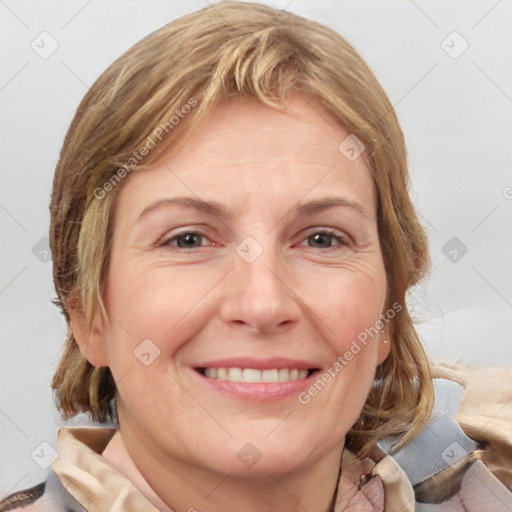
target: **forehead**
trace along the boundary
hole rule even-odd
[[[192,149],[199,159],[204,151],[221,161],[230,160],[243,163],[266,160],[281,161],[299,158],[317,165],[334,164],[340,155],[339,145],[350,134],[336,119],[333,115],[325,111],[314,99],[293,95],[283,103],[284,111],[264,105],[253,98],[235,97],[221,104],[214,109],[194,134],[184,150],[173,161],[177,163],[185,159],[189,161],[194,155],[189,153]],[[225,144],[230,144],[227,154]]]
[[[334,117],[314,103],[296,96],[285,102],[285,112],[265,106],[253,99],[236,97],[214,108],[178,152],[171,153],[151,169],[133,173],[121,192],[119,200],[130,202],[130,209],[141,211],[148,203],[168,195],[194,195],[203,199],[225,200],[230,203],[236,200],[246,205],[256,203],[262,204],[298,201],[305,196],[309,200],[334,192],[347,199],[361,203],[370,214],[375,214],[375,194],[373,180],[363,154],[355,160],[348,159],[339,147],[350,134]]]

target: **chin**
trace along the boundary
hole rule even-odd
[[[216,472],[223,474],[229,474],[233,477],[260,477],[269,478],[269,472],[272,476],[277,477],[303,470],[317,462],[337,447],[330,446],[327,442],[322,443],[318,435],[313,443],[306,435],[302,436],[296,434],[292,437],[288,435],[257,436],[253,434],[246,437],[237,437],[222,445],[219,449],[215,449],[209,458]]]

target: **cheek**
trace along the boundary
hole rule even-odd
[[[385,305],[386,293],[386,280],[384,268],[376,265],[361,271],[341,275],[336,287],[337,291],[331,288],[328,295],[330,299],[325,306],[325,317],[336,335],[329,338],[336,356],[327,373],[326,379],[332,378],[333,392],[325,397],[327,401],[326,408],[351,417],[349,423],[355,421],[365,401],[373,381],[382,337],[379,332],[382,327],[380,320]]]
[[[109,365],[115,380],[120,402],[135,415],[154,419],[158,416],[159,404],[163,395],[173,403],[175,411],[183,401],[179,387],[173,379],[172,370],[168,366],[168,361],[181,346],[184,332],[187,328],[187,313],[191,308],[190,303],[192,298],[187,298],[187,293],[179,293],[180,283],[175,281],[150,278],[150,275],[140,275],[127,279],[131,271],[120,266],[110,274],[104,296],[110,315],[110,320],[106,333],[106,341]]]
[[[143,272],[136,272],[135,269],[116,265],[110,273],[103,299],[111,316],[107,334],[107,348],[112,370],[117,369],[118,373],[128,371],[140,355],[150,353],[150,357],[171,356],[188,340],[192,339],[202,326],[200,320],[207,302],[205,298],[219,280],[219,276],[207,270],[196,270],[193,276],[189,273],[176,268],[171,271],[163,269],[148,269]]]
[[[339,355],[350,349],[354,340],[370,342],[375,336],[375,328],[385,306],[386,294],[386,277],[383,265],[368,265],[342,269],[323,281],[323,287],[311,286],[303,292],[308,297],[307,304],[316,314],[319,320],[319,324],[334,351]],[[365,348],[368,344],[360,343],[361,347]]]

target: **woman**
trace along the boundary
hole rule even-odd
[[[404,139],[391,104],[370,70],[350,45],[332,30],[297,16],[258,4],[221,3],[176,20],[136,44],[105,71],[82,100],[66,137],[55,175],[51,207],[51,243],[58,302],[70,326],[64,352],[53,383],[61,413],[68,417],[87,410],[95,421],[116,420],[118,429],[74,428],[59,431],[59,454],[45,483],[6,498],[0,510],[110,510],[127,511],[306,510],[311,511],[474,510],[511,510],[512,502],[511,442],[505,439],[509,409],[503,407],[484,425],[475,416],[473,381],[457,369],[439,368],[445,378],[436,382],[406,307],[406,293],[429,269],[427,241],[408,194],[408,176]]]

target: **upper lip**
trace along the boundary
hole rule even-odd
[[[284,369],[282,368],[305,370],[317,369],[318,365],[308,362],[286,358],[279,358],[259,359],[247,357],[240,357],[238,358],[234,358],[211,360],[206,361],[193,365],[194,368],[240,368],[265,370],[270,369]]]

